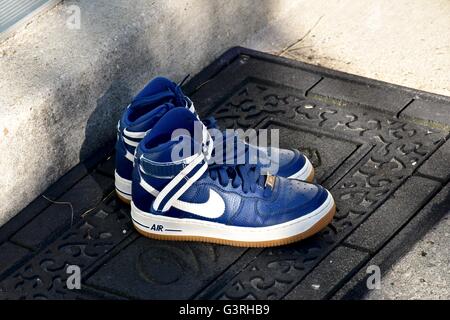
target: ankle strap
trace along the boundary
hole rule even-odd
[[[164,212],[170,209],[175,202],[204,174],[208,167],[208,161],[211,157],[211,154],[214,147],[213,140],[206,127],[203,124],[202,133],[202,148],[199,153],[176,162],[170,162],[164,163],[152,161],[148,159],[143,155],[140,156],[139,174],[143,173],[157,178],[170,179],[172,180],[159,192],[145,182],[141,175],[140,180],[140,184],[146,191],[155,196],[155,199],[152,206],[154,211]]]
[[[180,171],[178,175],[174,178],[163,188],[155,199],[153,203],[153,210],[164,212],[170,209],[175,201],[189,189],[203,174],[207,170],[208,166],[207,162],[203,154],[201,154],[196,158],[188,165],[184,169]]]
[[[208,164],[204,154],[201,153],[191,158],[190,163],[185,166],[175,177],[160,191],[155,190],[153,187],[146,183],[142,176],[140,178],[140,184],[144,189],[155,197],[152,207],[156,212],[164,212],[169,210],[172,206],[186,190],[201,177],[208,167]],[[177,165],[175,164],[169,169],[170,166],[160,166],[156,165],[155,167],[159,167],[161,170],[174,170]],[[141,165],[138,171],[141,176],[141,172],[145,172]]]
[[[181,160],[176,162],[169,162],[165,163],[153,161],[141,155],[139,163],[140,163],[140,171],[147,175],[157,178],[167,179],[171,179],[178,175],[186,166],[199,156],[199,154],[195,154],[195,155]]]

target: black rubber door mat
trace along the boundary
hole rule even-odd
[[[376,265],[384,272],[425,232],[450,209],[450,142],[446,141],[450,127],[450,98],[443,97],[350,75],[241,48],[232,48],[189,82],[185,88],[202,116],[215,116],[221,128],[280,128],[280,146],[298,148],[309,156],[316,169],[318,181],[330,189],[335,198],[338,211],[331,225],[314,237],[288,246],[266,249],[249,249],[197,243],[155,241],[138,236],[131,226],[128,207],[117,201],[113,191],[114,165],[110,147],[99,151],[95,158],[79,165],[38,198],[16,217],[0,229],[0,298],[117,299],[141,298],[148,299],[333,299],[360,298],[367,292],[366,280],[368,267]],[[70,265],[81,268],[81,288],[67,288],[67,279],[73,274],[67,270]]]

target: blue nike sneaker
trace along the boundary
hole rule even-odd
[[[145,87],[134,99],[124,112],[118,123],[117,131],[115,185],[117,193],[120,199],[129,203],[131,199],[131,181],[133,166],[133,157],[136,146],[166,112],[175,107],[184,107],[194,114],[196,114],[193,102],[182,92],[181,86],[163,77],[157,77],[148,83]],[[265,167],[265,173],[274,174],[283,177],[303,180],[312,182],[314,175],[314,169],[310,161],[301,153],[297,150],[292,150],[280,149],[271,147],[259,150],[270,156],[271,165]],[[205,125],[209,128],[215,128],[215,121],[212,117],[204,120]],[[272,172],[270,168],[278,168],[277,172]]]
[[[217,146],[202,123],[197,117],[186,108],[179,107],[170,109],[136,147],[132,184],[131,218],[138,232],[147,237],[164,240],[198,241],[249,247],[264,247],[288,244],[308,237],[323,229],[332,219],[335,213],[335,204],[332,196],[324,187],[299,180],[261,174],[260,164],[210,163],[211,156]],[[196,135],[196,126],[203,126],[201,136]]]

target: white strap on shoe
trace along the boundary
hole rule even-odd
[[[200,178],[207,169],[208,165],[203,154],[201,154],[197,157],[188,165],[173,179],[164,187],[155,199],[153,203],[153,209],[155,210],[164,212],[170,209],[174,201],[178,199],[188,188]]]
[[[152,206],[154,210],[162,212],[168,211],[173,205],[204,173],[208,167],[208,160],[210,159],[213,148],[213,141],[206,127],[203,125],[202,134],[202,149],[199,153],[184,159],[180,162],[160,163],[150,161],[143,156],[141,158],[140,174],[142,172],[155,177],[164,178],[176,174],[168,184],[159,192],[154,201]],[[147,183],[141,177],[140,184],[144,189],[151,193],[155,191],[153,187],[149,188]]]
[[[146,131],[138,132],[128,131],[125,127],[123,131],[124,136],[129,137],[127,138],[138,139],[143,139],[147,133],[148,133],[152,130],[150,129]]]
[[[134,149],[132,149],[132,151],[138,146],[139,142],[140,141],[135,141],[130,139],[143,139],[147,133],[148,133],[152,130],[150,129],[146,131],[140,132],[127,131],[127,127],[123,129],[123,134],[121,134],[120,129],[120,119],[117,124],[117,138],[118,140],[120,136],[122,136],[123,142],[127,145]],[[127,149],[129,148],[125,148],[126,153],[125,156],[130,162],[134,163],[134,154]]]

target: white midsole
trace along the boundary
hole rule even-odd
[[[288,179],[296,179],[306,181],[307,179],[311,174],[313,170],[313,166],[309,160],[309,159],[305,157],[306,162],[305,163],[301,170],[300,170],[294,174],[288,177]]]
[[[124,198],[128,200],[131,200],[131,191],[132,181],[127,179],[123,178],[115,171],[115,187],[117,192]]]
[[[181,219],[151,214],[138,209],[131,201],[131,214],[135,228],[145,232],[157,235],[186,236],[208,237],[235,241],[252,242],[257,242],[279,240],[300,234],[305,232],[311,228],[333,209],[334,203],[332,195],[328,192],[328,196],[325,202],[318,208],[309,214],[288,222],[266,227],[251,227],[231,226],[215,222],[192,219]]]

